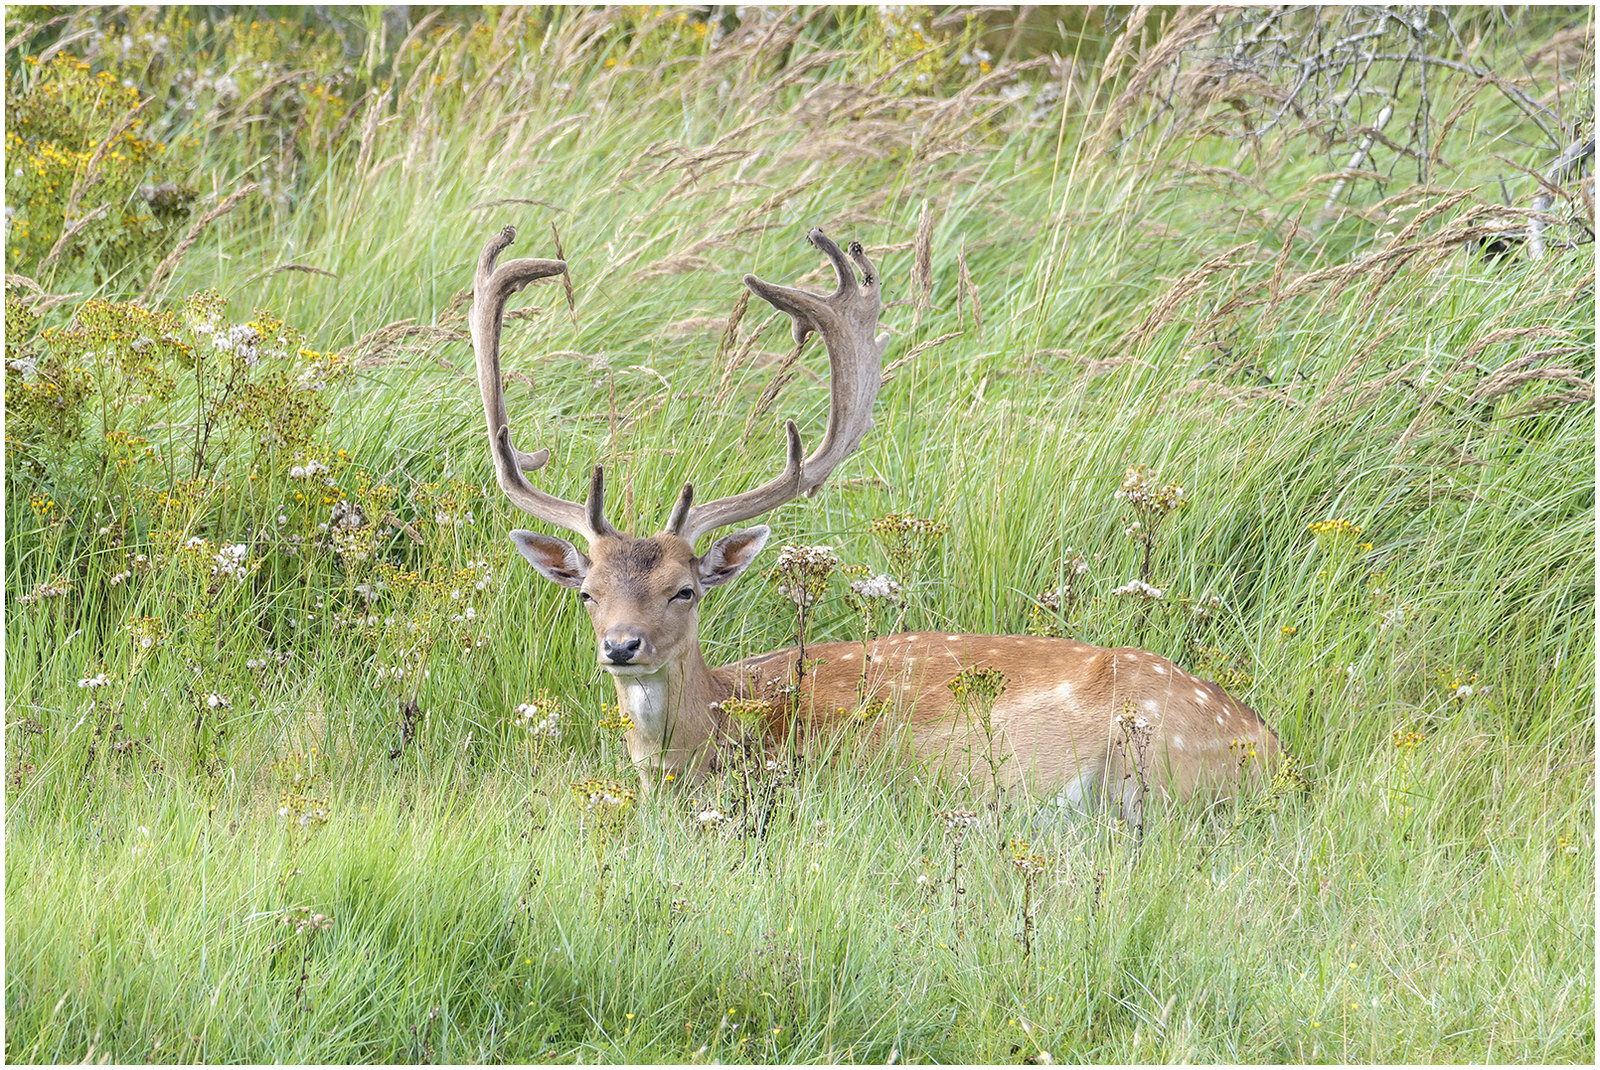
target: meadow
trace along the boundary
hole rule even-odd
[[[5,1057],[16,1062],[1595,1062],[1595,589],[1593,13],[1590,9],[1065,10],[1015,30],[1006,11],[900,8],[361,9],[274,17],[247,8],[8,8],[6,12]],[[536,484],[571,499],[602,462],[618,527],[656,531],[686,479],[709,497],[742,492],[780,470],[784,418],[815,443],[827,416],[826,362],[816,341],[796,353],[784,318],[743,297],[742,275],[825,286],[808,228],[862,242],[882,270],[890,344],[874,429],[819,495],[768,515],[775,537],[747,576],[709,597],[700,630],[713,663],[793,643],[797,618],[772,568],[783,546],[828,546],[842,562],[806,623],[808,642],[863,636],[852,575],[894,575],[898,628],[1062,635],[1155,651],[1225,686],[1271,723],[1298,765],[1242,799],[1161,809],[1137,838],[1111,814],[1065,824],[845,738],[801,749],[757,791],[733,776],[639,796],[583,610],[517,558],[505,532],[526,522],[495,488],[465,325],[473,265],[486,237],[511,223],[517,256],[562,256],[570,270],[514,299],[502,351],[518,444],[554,450]],[[1182,489],[1181,504],[1137,516],[1115,494],[1129,478]]]

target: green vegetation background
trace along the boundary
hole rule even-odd
[[[1594,284],[1592,185],[1558,174],[1536,218],[1537,172],[1593,130],[1593,20],[1589,9],[1384,12],[1085,11],[1023,28],[953,9],[418,9],[275,17],[248,9],[8,9],[6,15],[6,1057],[18,1061],[1149,1061],[1594,1061]],[[1264,715],[1303,764],[1307,785],[1161,815],[1139,845],[1111,818],[1055,829],[1014,808],[996,816],[1006,846],[961,824],[985,796],[851,747],[807,756],[765,797],[762,826],[699,816],[756,804],[733,783],[691,784],[639,805],[578,606],[515,561],[504,532],[520,520],[493,488],[462,312],[483,239],[510,222],[518,255],[564,255],[571,272],[519,298],[504,349],[517,442],[556,451],[541,485],[575,497],[594,462],[610,467],[617,523],[650,530],[688,478],[705,494],[734,494],[776,471],[786,415],[814,442],[827,413],[819,347],[791,361],[786,323],[740,301],[742,273],[825,283],[803,235],[814,224],[867,245],[884,274],[892,370],[867,441],[819,496],[771,515],[777,544],[819,544],[906,585],[903,627],[1062,634],[1156,650],[1225,684]],[[795,621],[759,568],[708,603],[701,631],[714,662],[792,642]],[[1186,499],[1143,541],[1114,493],[1140,464]],[[865,627],[834,576],[808,635],[855,639]],[[889,513],[930,521],[912,553],[872,533]],[[1546,256],[1530,256],[1529,218],[1548,220]],[[1139,578],[1161,596],[1115,593]]]

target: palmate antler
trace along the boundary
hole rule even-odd
[[[859,281],[840,247],[819,229],[812,229],[807,239],[833,263],[839,284],[829,296],[770,283],[748,274],[743,281],[751,291],[791,317],[796,346],[803,344],[811,332],[821,334],[829,355],[831,401],[828,421],[820,447],[802,462],[800,437],[793,421],[786,421],[787,459],[783,472],[771,482],[745,493],[692,506],[693,486],[687,483],[665,529],[693,543],[698,537],[714,529],[762,514],[803,494],[814,495],[838,464],[855,449],[871,426],[871,411],[882,380],[881,358],[889,336],[875,334],[882,306],[879,276],[858,241],[850,244],[849,255],[863,275]]]
[[[821,334],[830,359],[831,402],[828,422],[818,450],[802,460],[802,444],[793,420],[786,422],[787,461],[781,474],[769,483],[744,493],[694,506],[692,484],[686,484],[664,530],[693,544],[703,533],[760,515],[802,495],[814,495],[838,464],[856,448],[871,425],[871,410],[881,383],[881,358],[889,336],[875,334],[882,306],[879,277],[859,242],[850,244],[849,257],[818,228],[807,239],[834,264],[839,286],[827,296],[746,276],[746,287],[792,318],[795,342],[801,346],[812,332]],[[539,519],[593,539],[619,533],[603,517],[603,470],[595,466],[588,498],[582,505],[536,490],[523,476],[548,462],[548,449],[526,454],[511,445],[499,365],[499,340],[506,299],[535,279],[564,272],[567,266],[560,260],[517,259],[496,267],[494,262],[515,238],[515,228],[507,227],[486,244],[478,265],[470,320],[491,447],[500,486],[515,505]],[[859,281],[849,260],[862,272]]]
[[[603,473],[598,465],[593,472],[589,497],[583,505],[556,497],[531,486],[522,473],[540,470],[549,460],[550,452],[544,448],[530,454],[517,449],[511,441],[500,370],[499,347],[505,305],[510,296],[537,279],[564,273],[568,267],[563,260],[520,258],[495,266],[499,256],[516,238],[515,227],[506,226],[486,244],[477,265],[469,320],[480,388],[484,404],[490,446],[499,485],[514,505],[539,519],[592,539],[617,532],[603,517]]]

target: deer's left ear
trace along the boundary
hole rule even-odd
[[[715,587],[731,581],[749,566],[770,536],[770,529],[763,524],[724,537],[716,541],[696,563],[700,581],[704,587]]]

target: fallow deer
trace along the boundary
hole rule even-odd
[[[837,288],[828,296],[744,276],[748,289],[791,317],[797,347],[812,333],[821,334],[831,366],[831,405],[818,450],[805,458],[795,423],[786,422],[787,463],[775,480],[743,493],[696,505],[692,484],[685,485],[662,531],[640,539],[618,530],[605,518],[603,470],[595,466],[585,502],[562,500],[532,486],[524,476],[548,462],[548,450],[525,454],[511,444],[498,354],[504,309],[509,296],[536,279],[566,271],[561,260],[517,259],[496,265],[516,234],[509,226],[488,241],[477,264],[470,324],[497,483],[515,505],[538,519],[584,537],[587,555],[566,540],[526,530],[510,532],[518,549],[546,579],[577,590],[594,628],[599,666],[614,678],[620,708],[633,724],[625,740],[647,793],[657,775],[687,776],[715,770],[738,730],[721,707],[731,699],[770,699],[768,743],[830,730],[861,709],[884,709],[889,731],[918,759],[955,776],[985,749],[999,766],[988,770],[1002,788],[1081,809],[1113,801],[1125,815],[1149,792],[1177,798],[1228,793],[1250,767],[1270,763],[1280,751],[1275,735],[1253,710],[1163,657],[1133,648],[1105,649],[1063,638],[917,633],[806,646],[803,672],[797,648],[760,654],[713,670],[704,659],[697,635],[699,606],[708,589],[730,582],[747,568],[770,537],[767,526],[753,526],[719,538],[697,555],[694,543],[709,532],[756,517],[802,495],[814,495],[870,428],[887,336],[876,336],[881,304],[879,275],[858,242],[846,252],[816,228],[807,237],[837,271]],[[989,707],[978,712],[949,686],[964,671],[997,670],[1004,685]]]

